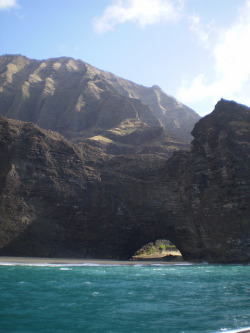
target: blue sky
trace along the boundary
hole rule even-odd
[[[147,86],[158,85],[168,94],[173,96],[183,103],[189,106],[202,116],[212,111],[217,101],[222,98],[236,101],[250,106],[250,0],[0,0],[0,54],[21,54],[33,59],[44,59],[65,56],[83,60],[100,69],[108,71],[137,83]]]

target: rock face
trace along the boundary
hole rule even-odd
[[[186,241],[184,236],[183,241],[191,247],[185,247],[185,258],[201,258],[207,261],[230,262],[242,262],[250,260],[250,149],[250,109],[236,103],[223,100],[217,103],[214,112],[203,118],[196,124],[192,133],[194,137],[191,152],[175,154],[167,164],[165,176],[175,186],[179,189],[174,200],[180,203],[180,209],[175,209],[174,221],[181,221],[182,226],[178,225],[178,234],[187,235]]]
[[[217,104],[213,113],[199,121],[193,131],[194,139],[191,152],[176,152],[169,160],[158,154],[110,155],[86,144],[76,145],[54,132],[44,130],[33,124],[0,117],[0,255],[105,258],[129,259],[142,245],[158,239],[169,239],[175,244],[186,260],[203,260],[211,262],[248,262],[250,258],[249,240],[250,236],[250,209],[249,205],[250,191],[250,109],[232,102],[222,100]]]
[[[99,70],[82,61],[64,57],[42,61],[32,60],[22,56],[15,56],[7,55],[0,57],[0,113],[8,118],[16,119],[33,122],[43,128],[59,132],[66,138],[74,142],[82,142],[87,139],[89,144],[105,149],[109,153],[115,154],[128,153],[145,153],[145,149],[153,152],[170,156],[175,150],[188,148],[191,138],[191,131],[194,125],[200,118],[194,111],[167,95],[158,87],[147,88],[117,77],[110,73]]]
[[[144,191],[152,186],[154,182],[150,173],[157,175],[156,170],[165,163],[165,159],[150,154],[146,155],[111,157],[102,153],[99,149],[84,145],[80,148],[74,145],[55,132],[46,131],[33,124],[14,120],[8,120],[0,115],[0,192],[0,241],[1,247],[0,254],[11,255],[17,255],[83,257],[127,258],[134,250],[137,241],[135,237],[144,227],[146,223],[140,215],[140,208],[128,206],[137,185],[138,187],[136,197],[144,196]],[[116,192],[123,193],[124,197],[119,198]],[[143,233],[140,237],[143,242]],[[149,216],[145,217],[149,222]]]

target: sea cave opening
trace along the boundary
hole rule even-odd
[[[135,252],[131,259],[134,260],[146,260],[151,261],[149,260],[172,261],[183,261],[183,258],[181,253],[174,243],[169,240],[165,239],[158,239],[153,242],[148,243],[144,245],[139,249]]]

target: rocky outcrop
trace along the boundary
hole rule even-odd
[[[57,133],[44,130],[33,124],[0,117],[0,255],[48,256],[112,258],[126,259],[130,257],[143,245],[157,239],[169,239],[177,246],[186,260],[205,260],[211,262],[248,262],[250,257],[249,245],[250,217],[249,199],[250,195],[250,177],[249,173],[250,161],[249,149],[250,145],[250,108],[222,100],[217,105],[212,114],[200,120],[193,130],[194,139],[191,152],[176,152],[168,161],[164,156],[152,154],[109,155],[87,144],[77,145],[68,141]]]
[[[165,173],[165,179],[178,189],[173,200],[181,206],[173,210],[174,220],[179,224],[176,231],[184,237],[182,241],[190,245],[184,249],[184,258],[191,259],[195,258],[213,262],[242,262],[250,260],[250,207],[249,203],[250,197],[250,109],[236,103],[223,100],[217,103],[214,112],[203,118],[196,124],[192,133],[194,137],[191,153],[177,153],[168,161]]]
[[[194,111],[167,95],[158,87],[147,88],[117,77],[110,73],[99,70],[82,61],[64,57],[40,61],[32,60],[22,56],[15,56],[8,55],[0,57],[0,113],[9,118],[33,122],[45,129],[49,129],[58,132],[68,139],[75,142],[82,142],[87,138],[89,144],[100,146],[108,152],[115,153],[143,153],[146,147],[150,147],[151,151],[169,156],[173,151],[188,148],[191,137],[190,133],[195,123],[200,118]],[[110,132],[117,135],[110,139]],[[152,129],[154,133],[154,141],[152,144]]]

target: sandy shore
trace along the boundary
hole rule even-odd
[[[160,260],[139,260],[121,261],[117,260],[99,259],[83,259],[61,258],[49,258],[29,257],[0,257],[0,265],[9,263],[12,264],[69,264],[67,265],[74,264],[85,264],[108,265],[150,265],[154,264],[167,265],[180,264],[186,262],[172,261],[168,262]]]

